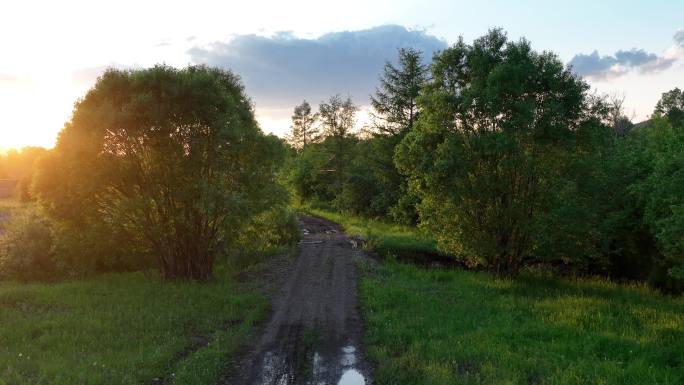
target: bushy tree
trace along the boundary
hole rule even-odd
[[[679,126],[673,126],[667,119],[655,118],[649,127],[645,128],[641,134],[644,145],[640,157],[645,160],[648,174],[644,177],[635,181],[630,187],[631,192],[635,195],[643,205],[643,221],[655,239],[660,256],[655,260],[655,270],[667,273],[672,277],[684,281],[684,277],[681,272],[684,267],[684,122]],[[662,284],[664,277],[659,277]]]
[[[283,154],[279,140],[262,135],[255,120],[251,104],[237,77],[232,72],[201,66],[193,66],[183,69],[157,66],[151,69],[123,71],[110,69],[99,78],[96,84],[76,106],[72,117],[61,132],[55,149],[43,162],[36,181],[36,191],[45,210],[57,220],[76,245],[104,245],[88,252],[95,255],[128,254],[147,255],[155,259],[161,275],[168,279],[184,278],[204,280],[210,277],[214,260],[229,246],[240,230],[254,215],[267,209],[284,196],[275,179],[276,164]],[[107,250],[117,238],[127,240]]]
[[[54,278],[58,273],[59,267],[54,254],[54,238],[52,226],[47,219],[34,209],[15,210],[7,225],[3,229],[3,233],[0,237],[0,278],[14,279],[22,281],[44,280]]]
[[[678,88],[675,88],[667,92],[663,93],[655,108],[654,115],[660,115],[667,118],[674,127],[678,126],[684,123],[684,92]]]
[[[501,30],[493,30],[470,45],[461,39],[454,45],[435,56],[432,68],[432,79],[421,99],[421,115],[416,126],[401,143],[396,156],[397,165],[410,179],[411,188],[420,196],[420,221],[436,238],[441,248],[459,256],[472,265],[482,265],[501,273],[516,273],[524,259],[535,254],[537,246],[556,229],[544,226],[554,204],[558,202],[556,192],[560,190],[573,191],[572,160],[583,148],[583,139],[591,137],[590,132],[602,128],[587,97],[588,85],[576,76],[551,52],[536,53],[526,40],[511,42]]]

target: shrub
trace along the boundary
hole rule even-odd
[[[292,246],[300,239],[299,222],[297,216],[292,210],[285,206],[279,205],[254,217],[239,235],[233,245],[233,250],[232,257],[238,259],[240,264],[248,264],[252,263],[265,255],[270,254],[284,246]]]
[[[15,212],[5,227],[5,232],[0,239],[0,277],[22,281],[45,280],[54,277],[57,273],[57,268],[54,250],[54,236],[53,229],[49,221],[36,210],[28,209],[19,212]]]

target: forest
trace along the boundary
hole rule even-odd
[[[635,123],[625,110],[623,96],[598,94],[553,52],[535,50],[527,39],[511,40],[502,29],[493,29],[471,42],[460,40],[431,57],[413,48],[402,48],[378,73],[379,81],[368,103],[338,93],[314,106],[305,100],[293,107],[290,131],[285,138],[263,134],[238,73],[205,65],[105,71],[75,106],[53,149],[33,147],[9,151],[0,157],[0,180],[13,182],[12,197],[0,199],[0,324],[0,384],[224,383],[232,361],[269,316],[269,298],[254,282],[277,282],[267,274],[273,261],[293,261],[305,247],[319,247],[343,232],[367,257],[356,261],[360,317],[364,323],[361,340],[375,384],[525,383],[530,384],[637,383],[682,384],[684,371],[684,92],[676,84],[660,98],[648,120]],[[370,122],[356,130],[361,103],[371,105]],[[311,216],[327,220],[321,238],[312,238]],[[89,352],[89,362],[81,362],[79,352]],[[304,330],[300,341],[316,341]]]

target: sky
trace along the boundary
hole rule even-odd
[[[32,145],[52,147],[61,128],[70,117],[75,101],[85,94],[105,68],[146,68],[158,63],[181,67],[197,63],[225,67],[239,74],[254,105],[262,130],[282,136],[288,130],[293,107],[304,99],[316,105],[332,94],[350,95],[361,108],[358,125],[366,120],[370,94],[375,90],[384,62],[396,58],[397,48],[410,46],[424,51],[427,57],[455,42],[461,35],[468,43],[495,27],[503,27],[511,39],[528,38],[535,49],[552,51],[587,80],[596,92],[624,95],[627,112],[636,122],[648,118],[661,94],[675,87],[684,87],[684,0],[620,1],[492,1],[424,0],[360,1],[217,1],[63,0],[58,1],[6,0],[0,6],[0,150]]]

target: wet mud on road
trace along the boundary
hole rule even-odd
[[[279,292],[274,297],[272,314],[250,349],[233,370],[234,375],[223,383],[234,385],[358,385],[371,384],[370,369],[365,360],[362,343],[363,327],[358,308],[356,260],[366,258],[362,251],[354,248],[353,243],[336,223],[315,217],[302,217],[301,224],[303,235],[300,245],[300,252]]]

